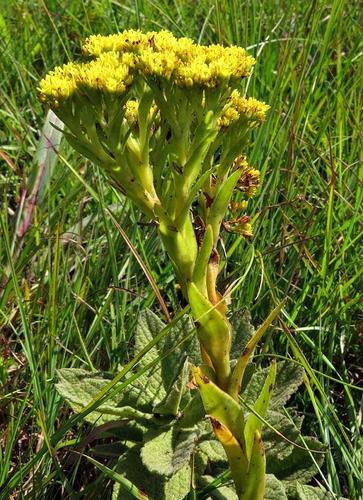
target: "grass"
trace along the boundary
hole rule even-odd
[[[327,445],[326,463],[318,480],[337,497],[362,498],[362,441],[360,430],[362,415],[362,348],[358,346],[362,336],[361,246],[362,200],[362,140],[360,91],[363,73],[358,1],[341,0],[302,2],[287,0],[271,2],[225,0],[221,2],[182,0],[89,1],[3,1],[0,17],[0,174],[1,178],[0,243],[0,332],[2,355],[0,362],[1,405],[0,410],[0,485],[4,486],[0,497],[69,498],[92,491],[94,498],[103,498],[109,484],[105,469],[66,467],[63,452],[88,432],[85,425],[73,418],[54,390],[56,368],[73,366],[115,372],[130,361],[127,354],[138,312],[147,306],[163,314],[161,304],[165,303],[171,313],[180,310],[180,299],[174,285],[173,272],[155,235],[155,228],[141,222],[131,206],[104,186],[101,175],[62,142],[59,149],[50,147],[44,139],[51,129],[44,110],[37,100],[37,82],[48,70],[80,54],[80,41],[92,33],[110,33],[132,27],[147,29],[170,28],[175,34],[190,36],[203,43],[241,44],[259,58],[247,92],[273,106],[266,123],[256,134],[249,159],[262,170],[263,186],[249,208],[256,217],[252,242],[225,236],[228,258],[221,281],[221,289],[244,275],[233,295],[233,311],[248,307],[255,324],[261,323],[272,308],[282,297],[289,297],[279,331],[266,337],[259,358],[263,364],[265,356],[292,356],[306,367],[307,385],[292,402],[305,416],[305,427]],[[53,129],[53,142],[57,145],[61,134]],[[32,192],[39,192],[33,208],[31,200]],[[110,206],[119,228],[109,216]]]

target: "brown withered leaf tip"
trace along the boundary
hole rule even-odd
[[[204,195],[206,199],[206,208],[209,208],[212,204],[214,199],[206,192],[203,192]]]
[[[212,252],[209,261],[209,263],[214,264],[219,264],[219,255],[216,249],[214,248],[213,247]]]
[[[211,424],[213,428],[213,429],[217,429],[217,430],[222,428],[222,424],[215,418],[211,416],[210,417]]]

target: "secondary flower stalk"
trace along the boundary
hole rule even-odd
[[[199,46],[187,38],[176,38],[167,31],[146,33],[130,30],[117,35],[89,37],[83,48],[87,61],[82,63],[69,63],[49,73],[40,83],[40,98],[49,104],[67,127],[66,138],[75,149],[101,168],[106,177],[148,217],[156,221],[161,239],[173,264],[177,278],[194,317],[204,365],[194,369],[194,379],[200,390],[206,411],[210,416],[214,432],[225,448],[239,498],[263,498],[265,472],[263,450],[258,427],[247,437],[245,432],[246,420],[237,398],[244,370],[232,371],[230,360],[232,329],[227,317],[227,302],[217,288],[220,259],[219,242],[221,229],[251,237],[252,231],[249,215],[245,214],[246,199],[232,200],[236,193],[245,198],[254,195],[259,185],[259,171],[249,165],[245,155],[249,131],[264,121],[268,106],[264,103],[242,95],[241,87],[244,78],[250,74],[255,61],[241,47]],[[229,209],[233,219],[224,220]]]

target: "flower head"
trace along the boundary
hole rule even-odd
[[[115,52],[109,52],[101,55],[98,59],[85,63],[69,63],[61,67],[56,68],[48,74],[40,83],[39,87],[41,100],[47,102],[52,106],[56,107],[61,103],[70,99],[78,95],[83,95],[89,91],[96,91],[100,93],[119,95],[124,94],[133,81],[133,70],[135,67],[135,60],[133,56],[129,54],[121,55]]]
[[[248,205],[248,201],[247,200],[243,200],[241,201],[231,201],[229,205],[229,207],[232,213],[235,214],[239,213],[245,210],[247,210],[246,209]]]
[[[139,70],[147,76],[153,76],[159,78],[172,79],[177,86],[184,87],[202,86],[208,88],[213,88],[220,84],[248,76],[255,62],[254,58],[248,55],[243,48],[234,46],[230,47],[224,47],[220,45],[203,46],[197,45],[189,38],[177,38],[171,33],[166,31],[143,33],[138,30],[130,30],[116,35],[104,36],[97,35],[88,38],[83,48],[84,54],[98,58],[101,54],[111,51],[115,51],[120,53],[131,52],[139,56]]]
[[[250,218],[248,215],[244,215],[236,219],[229,221],[224,221],[223,226],[226,231],[239,234],[247,238],[251,238],[253,235],[252,226],[250,222]]]
[[[237,184],[237,189],[245,193],[250,197],[254,196],[260,184],[260,171],[252,167],[250,167],[245,156],[240,154],[235,160],[233,166],[234,170],[240,169],[241,174]]]
[[[73,62],[54,69],[40,83],[40,98],[51,106],[67,127],[67,139],[73,147],[92,161],[102,166],[124,193],[130,196],[149,215],[155,208],[158,218],[163,203],[174,216],[185,218],[189,212],[191,200],[188,196],[210,164],[211,178],[205,182],[212,192],[211,201],[226,198],[218,194],[229,175],[238,168],[240,177],[236,187],[251,197],[259,185],[259,172],[249,166],[242,156],[233,161],[241,146],[248,130],[264,120],[268,105],[255,99],[241,96],[235,89],[242,78],[250,74],[255,61],[242,47],[225,47],[217,44],[208,46],[198,45],[188,38],[177,38],[168,31],[143,33],[139,30],[129,30],[119,34],[107,36],[96,35],[88,38],[83,48],[84,54],[89,58],[87,62]],[[213,224],[213,238],[217,238],[222,217],[216,204],[214,208],[206,206]]]
[[[137,126],[139,113],[139,101],[134,99],[129,99],[124,106],[124,117],[129,127],[133,128]],[[154,118],[158,111],[158,109],[155,103],[153,103],[150,108],[148,116],[150,119]]]
[[[126,30],[121,33],[106,36],[100,35],[93,35],[87,38],[82,48],[84,54],[88,56],[97,57],[106,52],[117,52],[121,53],[128,52],[140,53],[144,49],[152,47],[157,51],[166,51],[170,50],[177,40],[169,31],[165,30],[159,32],[151,31],[153,32],[144,33],[140,30]]]
[[[225,111],[219,120],[220,127],[225,128],[241,120],[247,120],[252,126],[253,122],[257,124],[265,121],[266,113],[270,107],[269,105],[252,97],[248,98],[241,96],[237,90],[233,90],[228,100],[227,107]]]

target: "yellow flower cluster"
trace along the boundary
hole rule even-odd
[[[48,74],[40,83],[39,89],[41,100],[47,102],[54,107],[57,107],[60,102],[67,101],[76,94],[81,95],[85,92],[92,90],[118,95],[123,94],[132,83],[133,79],[133,73],[132,71],[135,66],[135,59],[132,55],[127,53],[122,55],[115,52],[108,52],[110,53],[100,55],[100,57],[87,63],[69,63],[61,67],[56,68]]]
[[[137,124],[138,120],[139,101],[138,101],[134,99],[129,99],[126,103],[124,107],[125,111],[124,116],[129,126],[129,127],[133,127]],[[157,113],[158,109],[155,103],[154,102],[151,106],[149,113],[149,118],[154,117]]]
[[[264,121],[266,117],[266,113],[270,107],[270,106],[254,98],[248,98],[241,96],[237,90],[234,90],[229,98],[228,106],[227,108],[219,120],[220,127],[224,128],[229,126],[241,119],[246,119],[249,121],[255,121],[260,123]]]
[[[223,224],[224,229],[230,232],[239,234],[247,238],[252,238],[253,234],[252,226],[250,222],[250,218],[248,215],[244,215],[236,219],[229,221],[224,221]]]
[[[135,52],[139,53],[141,49],[146,49],[152,47],[157,51],[167,51],[174,44],[176,39],[169,31],[163,30],[159,32],[151,31],[153,32],[144,33],[140,30],[128,30],[121,33],[107,36],[99,35],[93,35],[87,38],[82,48],[84,54],[87,56],[99,57],[102,53],[109,52]]]
[[[174,80],[177,86],[186,87],[198,86],[207,87],[215,87],[232,79],[239,79],[248,75],[255,62],[254,58],[248,55],[243,48],[234,46],[226,48],[220,45],[201,46],[195,44],[190,38],[176,38],[169,31],[151,32],[145,34],[138,30],[129,30],[117,35],[105,36],[98,35],[88,38],[83,48],[85,55],[98,57],[102,54],[111,51],[123,53],[130,52],[137,54],[139,62],[139,69],[144,75]]]
[[[247,209],[248,205],[248,201],[244,200],[240,201],[231,201],[229,205],[229,207],[232,213],[235,213],[233,214],[239,213]]]
[[[170,81],[180,87],[190,88],[194,86],[205,89],[227,85],[249,74],[255,61],[242,47],[225,47],[218,45],[203,46],[195,44],[190,38],[177,38],[171,33],[166,31],[143,33],[138,30],[128,30],[120,34],[107,36],[96,35],[88,38],[83,48],[85,54],[95,58],[85,63],[69,63],[50,72],[40,83],[40,96],[42,100],[48,102],[54,107],[74,96],[94,91],[120,95],[126,92],[139,73],[150,83],[153,79]],[[244,117],[253,122],[263,121],[268,106],[254,99],[242,97],[237,91],[233,91],[230,96],[224,113],[219,121],[220,128],[226,127]]]
[[[130,127],[134,126],[137,122],[138,118],[138,114],[139,102],[135,100],[128,100],[125,105],[125,112],[124,116],[127,122]]]
[[[233,170],[239,169],[241,172],[241,174],[237,184],[237,188],[241,191],[247,194],[248,198],[254,196],[260,184],[260,171],[252,167],[250,167],[245,156],[240,154],[235,160],[233,164]]]

